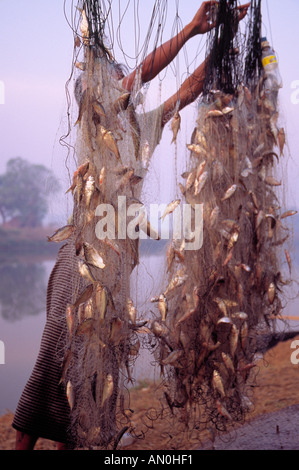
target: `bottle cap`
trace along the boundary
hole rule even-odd
[[[261,38],[261,45],[262,49],[266,47],[270,47],[270,43],[268,42],[266,37],[262,37],[264,38]]]

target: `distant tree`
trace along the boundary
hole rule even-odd
[[[50,194],[58,191],[59,187],[58,181],[52,171],[42,165],[32,164],[20,157],[16,157],[7,161],[6,173],[0,176],[0,214],[4,223],[12,219],[17,218],[21,227],[34,227],[42,225],[42,222],[48,211],[48,198]]]

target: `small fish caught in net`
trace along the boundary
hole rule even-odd
[[[250,27],[246,44],[238,33],[237,1],[219,1],[217,22],[208,44],[208,62],[204,90],[199,102],[197,123],[188,146],[190,153],[189,167],[183,175],[184,183],[179,183],[183,200],[193,208],[192,226],[199,230],[195,215],[196,204],[203,204],[203,246],[197,251],[185,249],[186,239],[174,240],[169,245],[167,255],[169,283],[165,291],[151,300],[157,305],[157,319],[151,327],[157,339],[156,358],[162,372],[165,398],[174,419],[184,423],[186,432],[193,436],[208,428],[214,432],[227,430],[236,423],[243,422],[246,415],[253,407],[251,395],[256,379],[256,338],[259,332],[272,332],[283,308],[283,290],[290,280],[282,278],[281,267],[285,255],[290,267],[290,256],[284,245],[290,234],[285,222],[287,217],[294,215],[294,211],[281,212],[281,196],[276,190],[282,186],[281,177],[277,177],[280,160],[284,158],[285,130],[278,125],[278,87],[269,93],[266,87],[266,77],[261,68],[262,58],[260,2],[252,2]]]
[[[78,111],[75,125],[77,132],[75,148],[77,168],[68,192],[73,194],[74,209],[71,222],[51,238],[60,241],[67,238],[73,242],[77,268],[73,282],[73,300],[67,307],[68,341],[63,347],[61,382],[65,385],[71,411],[71,434],[77,448],[116,448],[124,432],[129,431],[139,437],[146,437],[146,431],[158,417],[169,421],[174,447],[179,446],[180,434],[186,432],[200,440],[200,434],[205,428],[223,432],[230,426],[243,421],[253,405],[251,401],[251,387],[255,382],[256,335],[261,331],[274,331],[276,320],[282,312],[283,287],[289,282],[281,276],[282,251],[290,264],[290,256],[284,245],[290,234],[284,222],[294,211],[281,213],[281,180],[277,175],[280,163],[284,156],[284,129],[279,126],[278,88],[268,93],[262,62],[261,23],[261,1],[252,1],[246,36],[240,35],[237,0],[220,0],[214,13],[216,25],[208,37],[205,81],[199,101],[196,125],[186,143],[190,153],[187,170],[178,184],[183,202],[190,208],[192,228],[202,234],[202,245],[196,249],[186,249],[186,238],[172,240],[169,244],[166,259],[160,261],[167,264],[165,287],[160,294],[143,300],[151,305],[153,318],[147,322],[138,316],[139,306],[132,301],[130,279],[132,273],[139,263],[139,233],[159,239],[142,211],[142,190],[151,155],[161,136],[154,114],[138,112],[144,106],[140,70],[136,72],[134,85],[129,93],[122,86],[123,72],[106,43],[105,30],[110,23],[111,3],[94,0],[81,0],[75,9],[73,28],[75,42],[74,67],[74,90]],[[161,410],[149,410],[141,426],[132,426],[128,386],[132,381],[131,371],[143,347],[150,351],[161,371],[161,387],[165,399]],[[156,2],[152,20],[159,11],[158,31],[163,23],[167,2]],[[181,122],[180,114],[175,111],[171,126],[175,145]],[[129,210],[134,222],[128,238],[123,215]],[[178,199],[169,205],[162,218],[168,217],[182,202]],[[148,31],[148,39],[153,33],[153,20]],[[145,40],[144,55],[148,44]]]
[[[146,235],[155,236],[145,215],[141,210],[140,197],[143,179],[149,163],[148,154],[159,138],[156,128],[154,115],[147,116],[146,127],[141,112],[138,116],[134,109],[142,103],[141,85],[138,71],[130,93],[122,88],[123,71],[114,59],[110,50],[105,44],[104,36],[107,14],[105,2],[91,1],[80,1],[76,7],[73,30],[75,42],[74,65],[74,93],[78,109],[75,125],[77,132],[75,147],[76,169],[68,193],[72,193],[74,205],[73,213],[70,223],[53,236],[54,242],[69,238],[75,247],[77,271],[73,277],[73,300],[66,308],[66,319],[69,332],[68,342],[62,348],[63,354],[61,382],[65,385],[71,412],[71,438],[78,448],[114,448],[130,424],[125,408],[128,402],[125,398],[126,390],[132,381],[131,369],[138,355],[146,322],[138,320],[135,306],[130,296],[130,275],[139,262],[139,234],[142,230]],[[127,211],[133,218],[130,236],[127,236]]]

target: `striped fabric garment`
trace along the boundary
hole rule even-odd
[[[73,287],[79,285],[79,277],[73,243],[66,243],[59,251],[57,260],[49,279],[47,294],[47,318],[41,341],[40,349],[35,366],[22,394],[17,407],[12,425],[15,429],[30,435],[40,437],[59,442],[68,442],[70,419],[68,402],[66,396],[65,384],[59,384],[62,370],[61,365],[63,358],[67,327],[65,315],[66,305],[72,301]]]

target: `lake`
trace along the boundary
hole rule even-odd
[[[5,360],[3,365],[0,356],[0,415],[8,411],[14,411],[23,389],[35,363],[39,349],[46,318],[46,292],[48,280],[52,269],[55,263],[55,258],[33,262],[23,261],[15,261],[11,263],[0,264],[0,342],[4,344]],[[132,297],[142,304],[142,309],[146,309],[146,304],[142,300],[141,291],[148,296],[154,294],[160,293],[161,284],[164,271],[161,267],[161,258],[158,250],[155,256],[141,255],[137,275],[132,277],[132,289],[137,293]],[[139,380],[155,376],[155,371],[150,364],[151,358],[147,358],[147,351],[145,351],[137,362],[141,365],[137,374]],[[145,289],[145,277],[147,289]]]
[[[54,259],[43,259],[32,262],[24,261],[17,261],[0,265],[0,341],[5,345],[5,363],[0,365],[0,416],[8,410],[14,412],[23,389],[35,363],[39,348],[46,317],[45,307],[46,303],[46,291],[48,279],[55,262]],[[144,301],[160,293],[165,270],[161,254],[158,250],[153,257],[149,252],[141,254],[139,267],[132,279],[133,298],[140,306],[144,318],[150,318],[147,314],[152,306]],[[138,359],[133,375],[138,380],[159,377],[159,368],[152,366],[153,360],[148,351],[144,351]],[[294,316],[299,315],[299,299],[291,299],[283,314]],[[299,321],[290,321],[290,329],[299,329]],[[294,268],[293,278],[298,279],[298,268]]]

